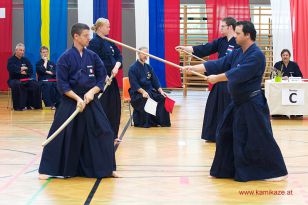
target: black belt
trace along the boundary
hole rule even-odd
[[[242,96],[237,96],[234,98],[233,99],[234,103],[237,105],[239,105],[243,103],[248,101],[250,99],[260,94],[261,94],[261,90],[257,90],[250,93],[240,95]]]

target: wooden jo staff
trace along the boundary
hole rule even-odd
[[[76,109],[71,115],[57,130],[47,139],[42,143],[43,148],[44,147],[56,137],[77,115],[80,111],[80,109],[78,106]],[[104,88],[103,92],[106,90],[106,89],[111,83],[114,76],[113,74],[108,80],[104,87]],[[103,93],[102,94],[101,92],[98,97],[99,100],[102,95]]]
[[[99,94],[98,99],[100,99],[103,93],[106,89],[111,83],[114,77],[114,76],[112,73],[111,76],[108,80],[104,87],[104,88],[103,92]]]
[[[158,57],[153,55],[136,49],[132,47],[117,41],[109,38],[105,36],[101,37],[106,40],[127,48],[136,52],[141,53],[150,57],[157,60],[170,65],[180,69],[183,69],[183,67],[171,62]],[[206,80],[207,80],[207,76],[204,75],[194,71],[189,70],[191,71],[188,71],[194,74],[204,78]]]
[[[187,54],[203,62],[207,62],[205,60],[195,55],[194,55],[191,53],[183,49],[180,51],[182,51]]]

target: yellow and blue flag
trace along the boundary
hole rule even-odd
[[[62,53],[66,50],[67,46],[67,1],[63,0],[24,0],[24,35],[26,51],[26,56],[31,62],[35,69],[35,64],[40,58],[40,54],[39,50],[41,46],[47,46],[50,51],[50,61],[56,62]]]

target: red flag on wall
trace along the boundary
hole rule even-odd
[[[12,0],[1,0],[0,3],[0,56],[0,90],[5,92],[8,88],[7,82],[8,78],[7,63],[8,58],[12,55]]]
[[[228,17],[232,17],[239,21],[247,20],[250,21],[250,7],[249,0],[206,0],[207,26],[208,24],[208,41],[210,42],[220,37],[221,36],[220,31],[220,22],[223,18]],[[216,58],[211,57],[211,59],[218,59],[216,54]]]
[[[179,44],[180,40],[180,18],[179,20],[180,12],[180,0],[165,0],[164,3],[164,22],[165,36],[164,34],[165,40],[165,59],[174,63],[179,64],[180,62],[179,56],[177,52],[172,52],[177,45]],[[174,88],[181,87],[182,87],[181,76],[179,69],[175,68],[174,67],[167,64],[165,65],[165,69],[166,87]]]
[[[120,42],[122,42],[122,0],[108,0],[108,20],[109,20],[111,25],[111,29],[109,34],[110,38],[112,38]],[[122,70],[121,68],[116,76],[116,77],[119,87],[121,88],[124,86],[122,85],[123,71],[124,67]],[[118,46],[120,50],[122,50],[120,46],[116,45]]]
[[[307,36],[308,29],[306,25],[307,25],[308,21],[308,4],[307,0],[290,0],[291,19],[292,27],[292,33],[293,51],[294,59],[298,64],[304,77],[304,78],[308,78],[308,62],[307,58],[308,54],[308,34]]]
[[[219,38],[221,36],[220,31],[220,23],[223,18],[228,17],[232,17],[236,19],[237,21],[250,20],[250,9],[249,0],[206,0],[207,25],[208,27],[208,41],[211,42],[215,39]],[[212,55],[211,54],[210,59],[217,59],[217,53],[216,53]],[[209,90],[211,90],[213,85],[209,83]]]

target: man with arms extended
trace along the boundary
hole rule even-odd
[[[205,63],[194,66],[188,66],[183,69],[206,72],[209,74],[208,81],[212,83],[227,81],[229,90],[231,97],[231,103],[226,109],[222,120],[218,126],[217,131],[216,151],[213,163],[210,172],[210,176],[218,178],[233,178],[237,181],[265,180],[274,181],[283,180],[287,178],[287,170],[280,150],[273,136],[269,115],[269,111],[266,99],[261,91],[261,83],[265,67],[265,56],[255,44],[256,32],[253,23],[246,21],[239,21],[236,27],[236,43],[242,47],[235,50],[226,56],[215,61],[209,61]]]

